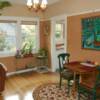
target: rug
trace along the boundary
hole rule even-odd
[[[48,83],[50,84],[45,84],[41,85],[34,90],[33,92],[33,96],[34,100],[68,100],[67,97],[67,85],[65,84],[63,84],[61,88],[59,88],[59,84],[57,83]]]

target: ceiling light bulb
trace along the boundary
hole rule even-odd
[[[46,5],[45,4],[41,4],[41,8],[44,10],[46,7]]]
[[[47,5],[47,0],[42,0],[41,4],[43,4]]]
[[[27,5],[30,9],[32,5],[32,0],[27,0]]]
[[[33,0],[33,7],[36,12],[38,11],[40,4],[39,5],[39,0]]]
[[[33,0],[34,5],[35,4],[39,4],[39,0]]]
[[[47,0],[41,0],[41,2],[38,0],[27,0],[27,5],[29,9],[33,9],[37,12],[39,10],[43,10],[44,11],[46,9],[47,5]]]
[[[47,6],[47,0],[42,0],[41,7],[43,11]]]

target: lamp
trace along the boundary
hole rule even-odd
[[[36,12],[40,10],[44,11],[47,7],[47,3],[48,5],[47,0],[41,0],[41,2],[38,0],[27,0],[27,5],[29,9],[34,9]]]

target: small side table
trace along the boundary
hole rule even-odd
[[[38,55],[37,57],[39,65],[40,66],[45,66],[46,62],[47,56],[42,56]]]

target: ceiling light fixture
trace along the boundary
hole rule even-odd
[[[47,3],[48,5],[47,0],[41,0],[41,2],[38,0],[27,0],[27,5],[29,9],[34,9],[36,12],[40,10],[44,11],[47,7]]]

